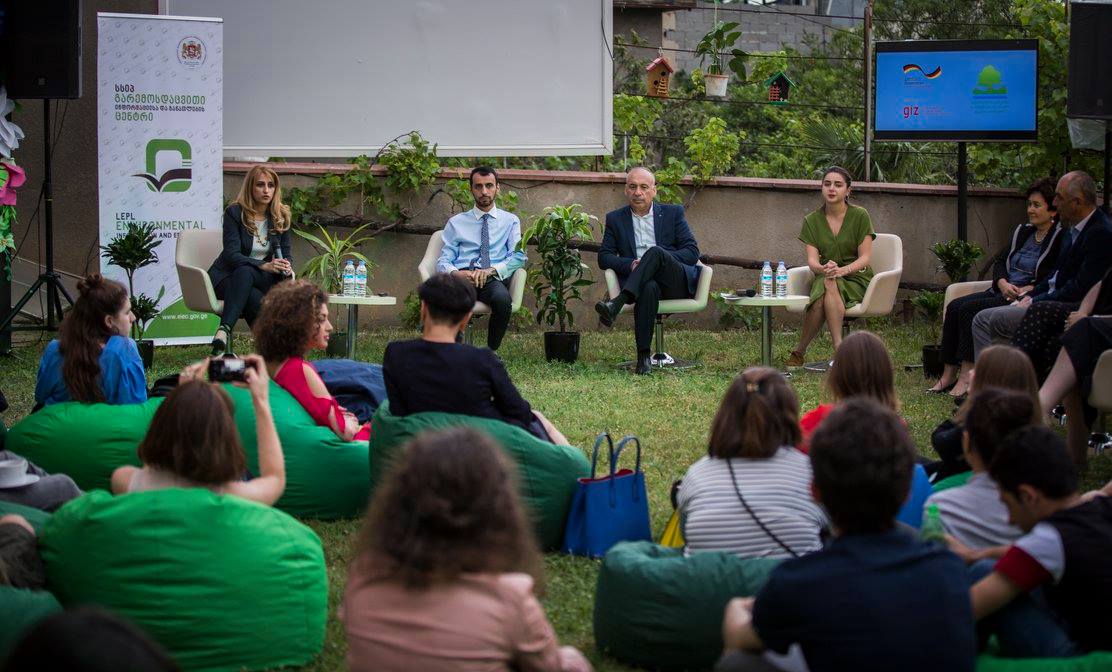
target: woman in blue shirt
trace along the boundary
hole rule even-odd
[[[146,382],[142,362],[135,343],[128,334],[134,321],[127,289],[119,283],[93,273],[78,284],[79,296],[72,309],[60,326],[59,337],[48,345],[40,362],[35,391],[36,403],[44,406],[72,400],[90,403],[101,402],[112,404],[143,403],[147,398]]]

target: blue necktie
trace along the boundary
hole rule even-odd
[[[485,269],[490,267],[490,237],[489,224],[490,214],[484,214],[481,218],[481,223],[479,251],[479,268]]]

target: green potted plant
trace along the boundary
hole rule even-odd
[[[101,247],[103,258],[111,265],[120,267],[125,273],[133,312],[137,318],[132,327],[132,335],[136,340],[137,346],[145,367],[149,369],[153,363],[154,347],[153,341],[142,338],[150,321],[159,313],[158,304],[165,292],[164,286],[156,298],[152,298],[142,293],[136,294],[134,288],[134,278],[137,271],[147,266],[158,263],[159,259],[155,250],[162,242],[156,235],[156,227],[152,224],[129,222],[125,232],[114,237],[108,244]]]
[[[533,218],[532,224],[523,234],[518,249],[523,250],[530,243],[535,245],[539,260],[530,270],[530,283],[536,298],[537,306],[536,321],[558,329],[544,332],[545,357],[549,361],[556,360],[572,363],[578,358],[580,334],[569,330],[573,325],[573,317],[567,306],[571,299],[582,300],[581,289],[592,284],[593,280],[585,276],[588,270],[582,263],[580,252],[569,244],[574,240],[592,240],[597,217],[583,212],[581,204],[573,204],[568,206],[552,206],[545,209],[542,215]]]
[[[953,239],[948,241],[935,243],[930,247],[931,251],[939,261],[939,270],[945,271],[951,282],[964,282],[973,266],[984,253],[980,245],[973,242]]]
[[[318,225],[320,236],[295,228],[294,233],[310,243],[318,254],[307,261],[300,270],[300,277],[315,280],[328,294],[342,294],[342,274],[343,266],[349,258],[366,263],[369,282],[373,274],[374,263],[356,249],[372,237],[359,235],[370,224],[365,224],[354,229],[346,236],[332,235],[323,227]],[[332,331],[326,353],[331,356],[343,356],[346,352],[346,331]]]
[[[699,56],[706,69],[703,75],[707,95],[717,97],[726,96],[728,77],[724,70],[724,62],[727,55],[731,57],[727,65],[743,82],[746,78],[745,63],[747,56],[744,51],[732,47],[741,35],[738,22],[726,22],[716,21],[714,25],[702,38],[696,46],[695,54]]]
[[[922,345],[922,359],[924,375],[929,378],[936,378],[942,375],[944,366],[941,356],[941,349],[938,343],[938,325],[941,321],[944,307],[944,293],[939,291],[920,291],[910,301],[927,321],[931,331],[931,344]]]

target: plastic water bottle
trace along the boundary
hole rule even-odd
[[[781,259],[778,263],[775,274],[776,297],[783,297],[787,296],[788,275],[785,263]]]
[[[355,295],[359,297],[367,297],[367,267],[365,262],[360,260],[355,272]]]
[[[936,541],[944,544],[945,530],[940,517],[939,507],[934,504],[927,506],[927,511],[922,523],[920,531],[920,537],[926,541]]]
[[[355,267],[352,260],[348,259],[343,267],[342,276],[342,296],[353,296],[355,289]]]
[[[760,294],[762,298],[773,298],[773,285],[774,279],[770,261],[765,261],[760,276]]]

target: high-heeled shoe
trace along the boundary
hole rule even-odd
[[[217,331],[211,343],[211,357],[217,357],[221,356],[227,352],[230,335],[225,328],[221,327]]]
[[[924,391],[929,394],[942,394],[947,393],[957,384],[957,379],[948,385],[937,389],[933,388],[928,388]]]

